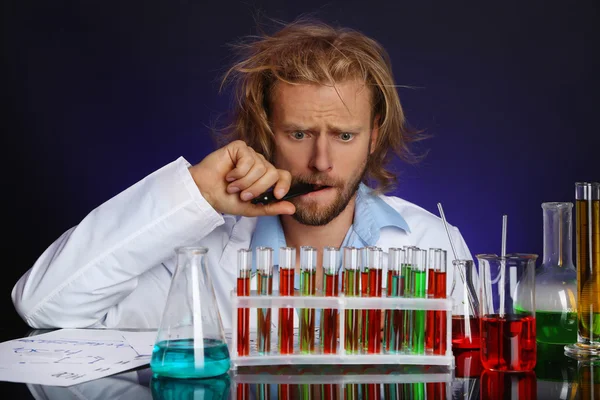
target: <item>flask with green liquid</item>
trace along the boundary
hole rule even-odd
[[[571,344],[577,342],[577,277],[572,258],[572,212],[573,204],[569,202],[549,202],[542,203],[543,215],[543,262],[536,272],[536,307],[537,341],[541,343],[554,344]]]

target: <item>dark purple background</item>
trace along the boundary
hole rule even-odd
[[[199,1],[166,1],[161,2],[75,1],[3,2],[3,124],[5,227],[4,254],[9,256],[4,265],[1,307],[7,309],[6,322],[19,325],[8,296],[13,285],[52,241],[101,203],[180,155],[195,164],[214,148],[207,128],[229,105],[228,93],[218,94],[220,76],[231,59],[228,44],[256,31],[254,18],[258,15],[290,21],[307,11],[328,22],[355,28],[380,41],[391,54],[397,84],[415,87],[399,90],[409,123],[435,136],[420,147],[431,152],[419,166],[396,165],[402,173],[397,194],[437,214],[436,202],[442,202],[449,221],[459,226],[473,254],[500,251],[502,213],[509,215],[508,251],[542,253],[542,201],[573,201],[575,180],[600,180],[598,129],[596,125],[598,86],[594,71],[599,71],[597,38],[598,6],[592,2],[512,2],[334,1],[324,4],[313,1],[214,1],[208,6]]]

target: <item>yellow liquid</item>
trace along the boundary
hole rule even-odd
[[[600,200],[576,200],[576,223],[577,245],[577,260],[578,320],[578,334],[585,344],[600,343]],[[591,213],[588,211],[591,202]]]

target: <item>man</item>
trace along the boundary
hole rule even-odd
[[[413,245],[426,249],[436,247],[451,250],[441,219],[406,201],[377,194],[390,187],[394,176],[384,167],[393,151],[406,160],[414,159],[408,145],[419,137],[406,129],[387,54],[379,44],[360,33],[319,24],[294,23],[271,36],[265,36],[247,45],[244,59],[232,67],[226,77],[236,83],[236,107],[228,136],[234,139],[192,167],[181,158],[165,166],[97,208],[52,244],[15,286],[11,295],[18,312],[31,327],[158,327],[175,264],[173,248],[186,244],[208,247],[208,263],[225,329],[231,326],[230,292],[235,287],[237,251],[242,248],[274,247],[276,255],[279,246],[315,246],[320,252],[324,246],[380,246],[386,253],[389,247]],[[284,197],[293,182],[309,182],[322,189],[296,198],[267,205],[253,205],[250,200],[273,186],[276,198]],[[472,258],[459,232],[454,226],[451,230],[460,258]],[[370,179],[378,182],[375,192],[361,182]]]

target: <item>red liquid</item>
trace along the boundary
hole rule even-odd
[[[474,377],[480,377],[483,367],[481,363],[480,349],[475,350],[454,350],[453,353],[455,357],[455,362],[456,366],[455,371],[455,377],[461,378]]]
[[[433,351],[434,343],[434,332],[436,332],[435,326],[435,311],[429,310],[426,313],[426,324],[425,341],[425,345],[426,351]],[[434,271],[431,269],[428,270],[427,295],[428,298],[435,298],[435,288]]]
[[[447,315],[445,311],[435,311],[434,324],[433,347],[433,353],[435,354],[444,355],[447,350]],[[434,296],[436,298],[446,298],[446,272],[441,272],[435,271],[434,274],[435,287]]]
[[[381,399],[380,385],[378,384],[374,384],[370,383],[372,384],[362,384],[361,387],[362,395],[362,399],[367,400],[377,400]]]
[[[321,336],[321,342],[323,353],[328,354],[337,353],[337,339],[339,332],[339,317],[337,309],[324,309],[322,317]],[[326,297],[338,297],[338,289],[337,274],[330,274],[324,273],[324,291]]]
[[[480,399],[504,399],[508,400],[527,399],[537,399],[537,389],[536,376],[533,371],[520,373],[508,373],[486,370],[481,374],[480,391]]]
[[[470,329],[470,337],[466,332],[466,322],[464,317],[459,315],[452,315],[452,347],[460,349],[476,349],[480,348],[480,325],[479,318],[468,318]]]
[[[427,400],[446,400],[446,383],[442,382],[430,382],[426,384],[427,391]]]
[[[237,384],[236,396],[237,400],[250,400],[250,385],[248,384]]]
[[[319,397],[323,400],[338,400],[339,398],[339,389],[337,384],[324,384],[322,385],[321,386],[321,397]]]
[[[482,363],[485,368],[500,371],[529,371],[533,369],[536,363],[536,327],[535,318],[531,316],[518,316],[512,315],[501,318],[497,315],[482,317],[481,356]]]
[[[293,343],[294,335],[293,328],[294,330],[293,318],[294,308],[281,308],[279,311],[279,354],[289,354],[293,353]],[[294,269],[280,269],[280,281],[279,290],[281,296],[294,296]]]
[[[246,308],[238,308],[237,313],[237,348],[238,356],[245,356],[249,354],[250,344],[250,310]],[[245,278],[237,278],[237,296],[248,296],[250,293],[250,277]]]
[[[381,337],[382,315],[382,310],[368,310],[367,340],[368,346],[367,351],[371,354],[377,354],[381,353]],[[371,269],[369,272],[369,297],[382,297],[382,276],[383,278],[382,270],[378,269]]]

